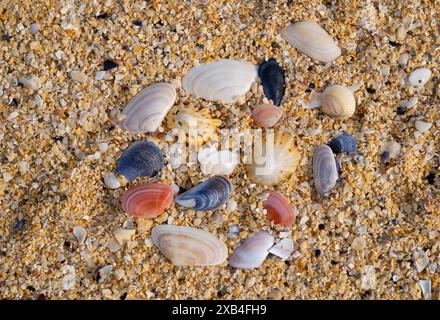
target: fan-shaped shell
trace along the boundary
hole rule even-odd
[[[278,121],[282,117],[283,113],[282,109],[271,104],[260,104],[253,109],[252,114],[252,119],[254,120],[254,124],[260,127],[265,128],[269,128],[274,126]]]
[[[183,79],[183,88],[193,96],[200,97],[206,100],[228,103],[234,103],[237,97],[244,95],[250,88],[252,84],[256,79],[257,75],[257,69],[255,65],[247,62],[236,60],[220,60],[196,66],[190,69]]]
[[[337,181],[338,177],[338,168],[335,157],[330,147],[326,145],[321,145],[316,148],[313,159],[313,172],[315,187],[318,192],[322,195],[327,195],[335,185]]]
[[[229,260],[229,264],[234,268],[247,269],[256,268],[260,266],[264,261],[269,253],[269,249],[273,246],[274,242],[274,238],[266,231],[260,231],[250,236],[240,245],[235,249],[232,255]]]
[[[291,225],[295,222],[295,212],[293,207],[289,203],[287,199],[281,194],[277,192],[273,191],[266,191],[261,196],[263,199],[263,206],[267,211],[267,218],[274,221],[274,223],[282,226],[287,227]]]
[[[121,123],[123,128],[133,133],[155,132],[159,127],[168,112],[173,105],[176,99],[176,90],[171,84],[165,83],[158,83],[148,87],[143,90],[133,98],[130,101],[122,113],[127,116]]]
[[[276,133],[270,133],[263,137],[262,143],[255,142],[253,152],[253,162],[247,166],[247,171],[250,179],[254,182],[263,185],[273,185],[281,182],[285,180],[295,171],[301,157],[300,153],[297,148],[292,135],[284,132],[278,132]],[[273,144],[271,142],[273,138]]]
[[[324,62],[330,62],[336,60],[341,55],[341,51],[331,36],[318,24],[312,21],[302,21],[289,25],[286,29],[282,31],[281,35],[288,43],[308,56],[314,59]]]
[[[129,189],[124,193],[122,200],[122,206],[127,215],[150,218],[154,218],[160,215],[163,211],[169,207],[172,201],[174,192],[171,186],[163,183],[145,183]]]
[[[349,153],[353,153],[357,152],[357,145],[355,140],[353,136],[349,134],[344,132],[343,134],[331,140],[329,144],[328,145],[332,150],[335,154],[342,153],[342,152]]]
[[[153,142],[147,141],[137,141],[127,148],[117,162],[116,167],[117,172],[125,177],[128,181],[132,181],[139,177],[151,177],[156,175],[164,166],[164,159],[161,151]]]
[[[274,58],[270,58],[269,60],[262,62],[259,66],[258,71],[258,75],[262,83],[265,96],[270,100],[272,100],[275,105],[280,106],[282,100],[285,92],[285,88],[284,71]]]
[[[152,238],[153,242],[164,255],[176,266],[206,266],[222,264],[226,260],[227,254],[227,250],[226,245],[222,241],[212,234],[206,231],[199,229],[185,226],[159,225],[153,228],[152,233]]]
[[[334,85],[325,89],[321,97],[321,110],[328,115],[337,119],[346,119],[350,117],[354,114],[355,110],[355,99],[352,92],[347,88],[341,85]]]
[[[214,210],[227,202],[232,193],[232,186],[225,176],[214,176],[176,197],[176,203],[184,207],[202,211]]]

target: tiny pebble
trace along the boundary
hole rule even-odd
[[[427,132],[432,126],[432,123],[425,122],[417,120],[416,122],[415,120],[415,128],[416,128],[418,132],[423,133]]]
[[[29,29],[30,33],[34,35],[38,33],[40,29],[40,25],[35,23],[33,24],[31,24]]]
[[[87,77],[83,72],[75,70],[74,70],[70,72],[70,76],[73,81],[77,82],[82,83],[87,81]]]
[[[103,66],[103,71],[107,71],[118,67],[118,64],[112,60],[108,60],[108,59],[104,61]]]
[[[356,251],[360,251],[364,249],[365,249],[366,245],[366,240],[361,237],[356,237],[353,241],[351,247]]]

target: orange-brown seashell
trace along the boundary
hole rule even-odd
[[[145,183],[127,190],[122,197],[122,208],[128,215],[149,218],[154,218],[158,216],[166,209],[170,206],[173,198],[173,190],[170,185],[159,183]]]
[[[277,192],[269,191],[262,194],[263,202],[263,206],[267,211],[267,216],[269,220],[273,220],[275,224],[278,224],[282,226],[287,227],[291,225],[295,222],[295,213],[294,208],[290,205],[288,201],[284,196]]]
[[[274,126],[279,120],[283,116],[283,111],[278,107],[271,104],[260,104],[253,109],[252,114],[252,118],[257,126],[265,128],[269,128]]]

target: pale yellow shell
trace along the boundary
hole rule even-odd
[[[339,119],[346,119],[350,117],[354,114],[355,110],[355,99],[352,92],[347,88],[341,85],[334,85],[325,89],[322,95],[321,99],[322,103],[321,106],[321,110],[328,115],[334,118]]]

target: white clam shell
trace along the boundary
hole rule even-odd
[[[341,55],[341,51],[331,36],[318,24],[312,21],[302,21],[289,25],[286,29],[282,31],[281,35],[288,43],[308,56],[314,59],[324,62],[330,62],[336,60]]]
[[[73,234],[77,240],[79,244],[85,243],[84,242],[87,236],[87,232],[84,227],[80,226],[75,226],[73,229]]]
[[[283,259],[287,259],[293,251],[294,247],[293,240],[289,238],[285,238],[281,240],[270,249],[269,252],[270,253]]]
[[[237,97],[244,95],[250,90],[252,83],[257,79],[257,67],[251,63],[237,60],[220,60],[204,64],[199,65],[190,69],[183,79],[183,88],[192,95],[207,100],[228,103],[234,103]]]
[[[200,164],[201,170],[204,175],[227,175],[231,174],[239,163],[239,158],[237,154],[229,150],[222,150],[218,151],[216,146],[214,145],[210,147],[202,149],[198,154],[198,160]]]
[[[431,72],[429,69],[425,68],[421,68],[413,71],[410,75],[408,79],[409,82],[412,86],[417,87],[421,87],[425,85],[429,80],[431,76]]]
[[[337,119],[346,119],[350,117],[354,114],[356,104],[354,96],[351,90],[344,86],[340,85],[333,85],[326,88],[321,96],[321,110],[328,115]]]
[[[260,231],[250,236],[240,245],[235,249],[232,255],[229,260],[229,264],[233,267],[243,269],[257,268],[263,263],[269,253],[269,249],[273,246],[274,242],[274,237],[266,231]]]
[[[338,171],[337,166],[336,159],[330,147],[326,145],[319,145],[315,150],[313,158],[313,172],[315,188],[320,194],[324,196],[328,195],[334,186],[335,186],[338,179]]]
[[[176,99],[176,90],[171,84],[165,83],[158,83],[148,87],[143,90],[132,99],[130,101],[122,113],[127,117],[121,122],[121,126],[125,129],[133,133],[138,133],[155,132],[159,127],[168,112],[173,105]]]
[[[153,228],[152,235],[153,242],[166,257],[170,259],[173,264],[177,266],[205,266],[222,264],[226,260],[227,254],[227,250],[226,246],[222,241],[212,234],[206,231],[192,227],[168,225],[158,225]]]

